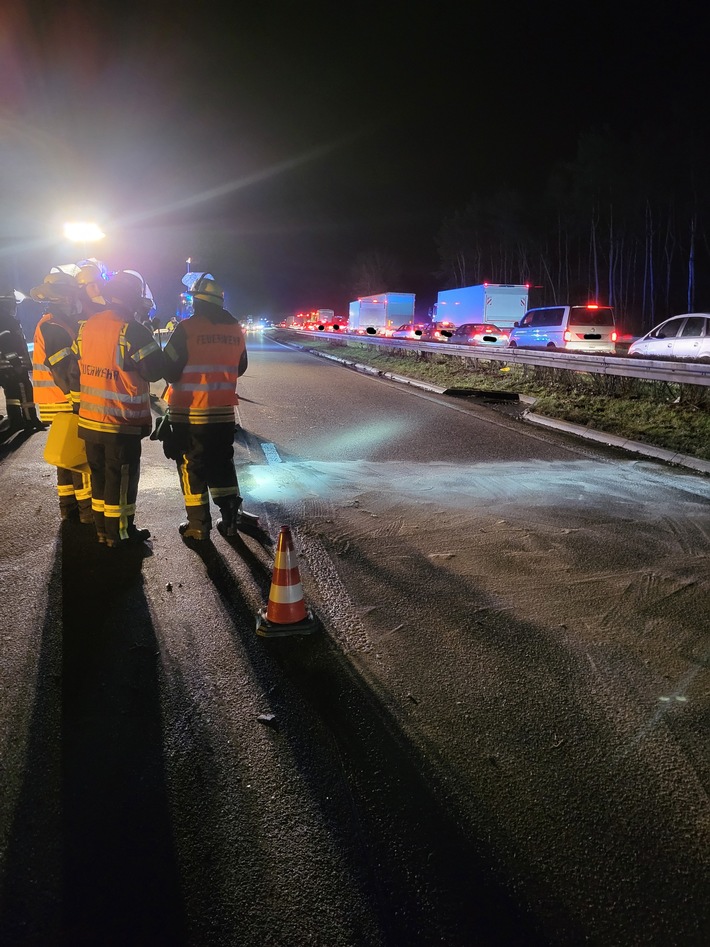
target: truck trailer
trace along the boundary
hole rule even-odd
[[[349,331],[364,334],[384,334],[389,329],[396,328],[405,323],[410,323],[414,322],[415,302],[415,294],[409,293],[385,293],[362,297],[349,303]]]
[[[500,328],[509,328],[524,315],[528,307],[528,296],[529,286],[525,284],[500,284],[485,283],[477,285],[438,292],[437,302],[433,320],[446,321],[458,326],[470,323],[492,324]]]
[[[337,318],[333,309],[319,309],[311,313],[306,323],[306,327],[316,331],[329,332],[345,332],[347,329],[347,320]]]
[[[336,321],[334,310],[330,309],[320,309],[307,312],[301,312],[295,315],[289,316],[284,320],[286,324],[294,327],[303,328],[307,326],[324,326],[329,325]]]

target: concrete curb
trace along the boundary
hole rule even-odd
[[[710,462],[611,434],[599,431],[583,426],[536,414],[528,409],[523,412],[523,419],[531,423],[628,451],[676,465],[686,467],[700,473],[710,474]],[[336,362],[352,369],[392,380],[438,394],[444,394],[450,389],[432,385],[406,377],[387,372],[382,372],[377,369],[291,343],[281,343]],[[530,396],[519,395],[519,400],[532,407],[537,399]]]
[[[687,467],[701,473],[710,474],[710,462],[657,447],[579,425],[535,414],[527,409],[523,415],[524,419],[532,423],[591,440],[663,461],[672,464]]]

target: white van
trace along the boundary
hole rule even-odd
[[[510,331],[508,346],[513,347],[558,349],[583,352],[614,353],[618,336],[612,308],[590,304],[586,306],[563,306],[547,307],[528,310],[525,315]]]

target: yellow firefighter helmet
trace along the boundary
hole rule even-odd
[[[58,269],[49,273],[41,284],[30,291],[30,297],[37,302],[46,303],[57,303],[76,302],[80,295],[80,288],[76,279],[72,276]]]
[[[93,263],[86,262],[79,265],[79,269],[75,279],[81,288],[82,287],[91,301],[96,304],[101,305],[105,305],[106,301],[101,292],[104,282],[103,275],[99,266]]]
[[[205,301],[223,308],[224,300],[224,290],[214,279],[210,274],[203,274],[192,285],[189,291],[193,298]]]

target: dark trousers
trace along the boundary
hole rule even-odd
[[[33,386],[28,374],[23,371],[14,374],[3,382],[8,420],[10,429],[14,431],[30,426],[38,420],[34,402]]]
[[[92,511],[91,496],[91,478],[88,471],[84,472],[65,468],[57,467],[57,488],[60,508],[62,512],[70,513],[78,508],[82,514]]]
[[[86,441],[87,458],[91,472],[92,490],[92,507],[97,534],[111,541],[124,540],[128,538],[134,523],[137,493],[140,473],[141,441],[139,436],[109,434],[100,441]]]
[[[241,504],[238,482],[233,460],[234,452],[233,446],[235,429],[234,423],[190,424],[172,422],[180,455],[177,461],[177,468],[189,524],[194,529],[209,530],[212,525],[210,510],[210,495],[222,514],[222,518],[226,525],[232,525]]]

